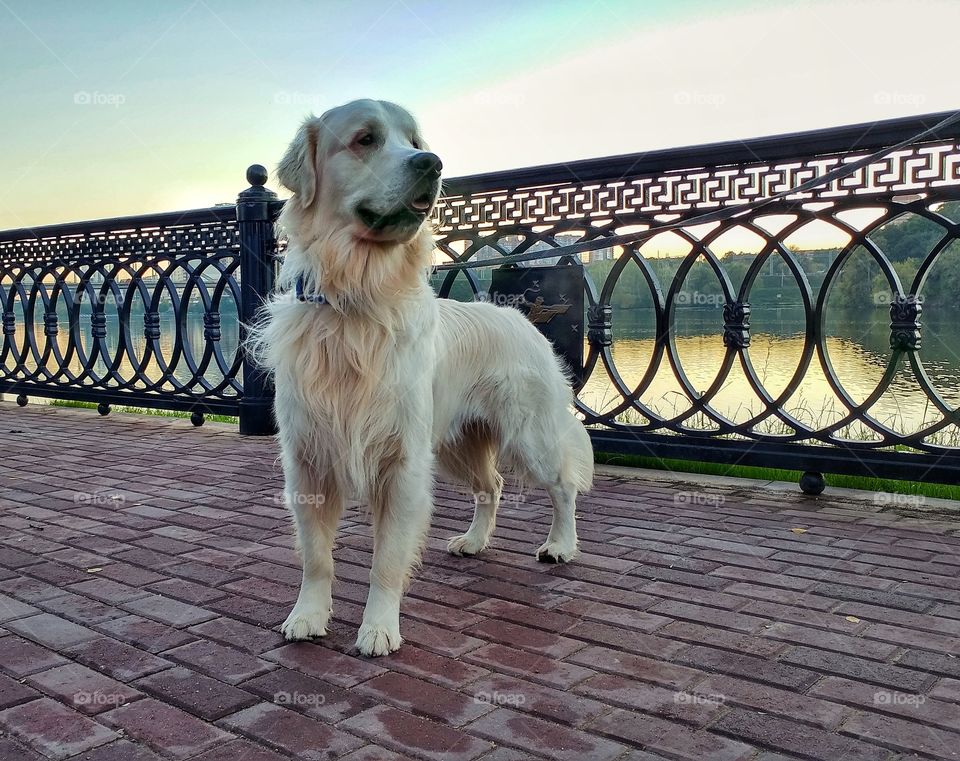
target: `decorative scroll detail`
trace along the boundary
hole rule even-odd
[[[723,305],[723,316],[724,324],[723,341],[725,348],[744,349],[750,345],[750,317],[751,309],[749,303],[741,302],[734,302]]]
[[[44,334],[48,337],[56,337],[59,331],[58,326],[58,316],[56,312],[46,312],[44,315]]]
[[[144,337],[148,340],[159,340],[161,333],[161,327],[160,314],[155,311],[148,311],[144,313]]]
[[[594,304],[587,307],[588,325],[588,341],[592,347],[609,347],[613,344],[612,329],[612,309],[609,305],[601,304]]]
[[[890,342],[891,348],[902,351],[916,351],[920,349],[921,341],[921,324],[919,318],[922,311],[922,305],[914,293],[906,296],[897,295],[890,306],[891,331]]]
[[[207,341],[221,341],[220,316],[218,312],[211,311],[204,313],[203,317],[204,329],[204,336]]]
[[[91,330],[92,334],[95,339],[102,339],[106,337],[106,315],[102,312],[94,312],[91,316]]]

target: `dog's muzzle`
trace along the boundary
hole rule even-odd
[[[357,205],[356,214],[363,225],[373,232],[382,233],[397,229],[412,228],[421,225],[432,208],[439,190],[440,174],[442,170],[442,161],[437,155],[429,152],[418,152],[409,159],[408,166],[412,177],[403,199],[398,205],[386,211],[378,211],[363,204]]]

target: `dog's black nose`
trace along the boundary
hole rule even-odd
[[[419,152],[410,159],[411,166],[417,174],[425,176],[439,176],[443,166],[441,160],[436,154],[429,152]]]

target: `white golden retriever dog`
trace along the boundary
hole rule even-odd
[[[565,562],[576,556],[575,498],[592,485],[592,447],[583,425],[573,416],[571,387],[548,341],[515,309],[437,299],[428,282],[435,242],[426,222],[439,194],[441,160],[428,149],[411,114],[393,103],[361,99],[305,121],[278,167],[278,180],[293,193],[280,218],[289,243],[275,295],[268,302],[250,340],[253,352],[275,377],[277,417],[287,503],[294,515],[303,570],[299,597],[281,629],[289,641],[325,635],[331,614],[334,536],[346,499],[369,503],[375,536],[368,598],[355,646],[367,656],[384,655],[400,647],[399,604],[430,525],[434,471],[467,484],[475,496],[475,513],[467,532],[448,541],[451,554],[472,556],[486,548],[494,527],[502,484],[501,467],[548,491],[553,504],[552,527],[536,555],[543,562]]]

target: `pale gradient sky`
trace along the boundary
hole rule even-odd
[[[428,0],[313,1],[171,0],[167,2],[0,0],[0,123],[5,171],[0,191],[0,229],[100,217],[189,208],[234,200],[248,163],[263,163],[272,171],[302,117],[361,96],[394,100],[413,110],[450,176],[497,169],[800,130],[960,107],[955,57],[960,0],[816,0],[780,2],[673,0],[486,0],[477,3]]]

